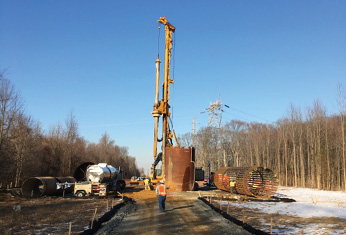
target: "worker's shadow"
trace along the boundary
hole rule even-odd
[[[188,206],[176,207],[165,211],[170,211],[182,209],[187,208],[194,207],[194,205],[190,205]]]

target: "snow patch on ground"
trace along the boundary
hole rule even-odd
[[[279,214],[305,218],[318,217],[336,217],[346,219],[346,193],[342,192],[324,191],[322,190],[299,188],[279,187],[278,191],[274,196],[281,198],[291,198],[297,201],[292,203],[280,202],[255,202],[239,203],[233,204],[233,206],[242,207],[259,210],[260,212],[267,213],[275,213]],[[224,204],[228,203],[225,200]]]
[[[299,188],[279,187],[278,192],[273,196],[292,198],[297,201],[294,203],[277,203],[269,208],[267,208],[268,212],[266,213],[270,213],[270,208],[280,210],[285,214],[295,216],[306,218],[313,217],[337,217],[341,218],[346,219],[346,193],[338,191],[328,191],[312,189],[303,188]]]
[[[281,198],[290,198],[296,200],[296,202],[256,202],[236,203],[232,203],[232,206],[262,213],[283,215],[306,219],[310,218],[315,219],[326,218],[335,218],[346,219],[346,193],[338,191],[328,191],[313,189],[285,187],[279,187],[274,196]],[[282,225],[277,224],[275,229],[273,229],[273,234],[286,234],[290,233],[299,234],[301,230],[304,230],[304,234],[346,234],[346,228],[340,229],[332,228],[336,224],[327,224],[315,223],[310,220],[310,222],[297,223],[294,227],[281,224]],[[223,201],[223,205],[227,207],[227,201]],[[268,223],[263,222],[264,227],[268,227]]]

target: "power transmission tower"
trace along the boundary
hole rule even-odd
[[[208,111],[208,127],[212,127],[211,126],[219,128],[222,126],[222,111],[223,113],[222,106],[222,102],[220,99],[220,94],[218,98],[213,104],[211,101],[209,106],[206,110]]]
[[[192,120],[192,135],[195,135],[196,133],[196,126],[197,122],[196,121],[196,117],[193,117]]]

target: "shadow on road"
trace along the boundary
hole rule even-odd
[[[126,188],[122,190],[119,191],[122,193],[130,193],[144,191],[144,187],[140,187],[126,186]]]
[[[181,209],[187,208],[194,207],[193,205],[188,205],[190,206],[185,206],[173,208],[170,210],[165,210],[167,211],[171,211]]]

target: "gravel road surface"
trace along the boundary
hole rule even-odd
[[[137,199],[135,205],[129,205],[120,212],[121,222],[118,217],[110,221],[96,234],[210,234],[216,235],[219,234],[250,234],[245,230],[222,217],[201,201],[197,199],[197,196],[187,196],[183,193],[177,194],[172,193],[167,197],[166,204],[166,212],[159,212],[158,202],[155,197],[142,199]]]

